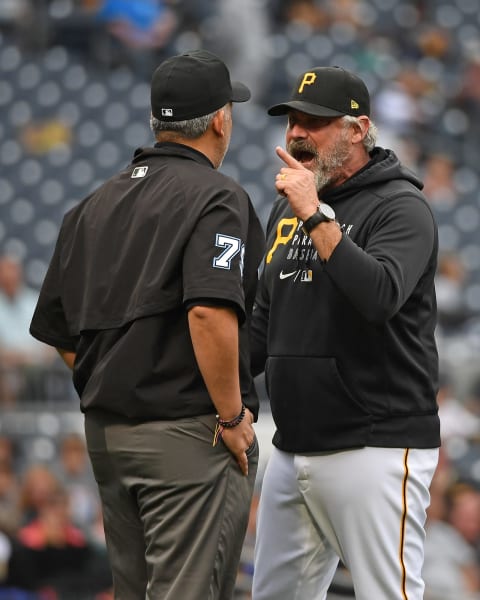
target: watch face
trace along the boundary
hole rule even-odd
[[[321,204],[320,202],[319,210],[327,219],[331,220],[335,220],[335,212],[332,207],[327,204],[322,202]]]

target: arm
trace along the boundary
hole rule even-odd
[[[348,236],[343,235],[336,222],[323,222],[313,229],[310,236],[320,258],[326,261],[325,270],[353,306],[370,322],[383,323],[395,314],[411,294],[422,275],[436,248],[436,232],[433,217],[427,206],[414,194],[408,193],[389,200],[388,209],[377,220],[364,249],[360,248]],[[303,221],[315,212],[318,202],[313,174],[281,148],[277,147],[277,154],[287,164],[277,176],[276,187],[279,193],[286,195],[294,214]]]
[[[436,243],[435,225],[430,211],[417,197],[405,195],[389,201],[388,209],[377,220],[364,249],[356,245],[348,236],[344,236],[325,266],[325,270],[354,307],[370,322],[382,323],[393,317],[410,296],[418,284],[428,265],[436,255]]]
[[[228,421],[233,419],[241,412],[242,404],[239,375],[238,334],[238,320],[235,311],[229,308],[204,306],[197,305],[191,308],[188,313],[188,317],[191,339],[198,365],[213,403],[221,419]],[[222,438],[225,444],[236,459],[245,476],[248,472],[248,459],[245,452],[254,441],[254,430],[252,426],[253,417],[247,408],[245,417],[237,427],[223,430]]]
[[[70,370],[73,370],[76,356],[76,353],[74,352],[59,348],[56,348],[57,351],[62,359],[66,365]]]

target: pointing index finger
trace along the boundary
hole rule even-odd
[[[283,160],[286,165],[291,168],[296,169],[306,170],[304,166],[280,146],[276,146],[276,152],[280,159]]]

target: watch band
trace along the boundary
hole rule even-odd
[[[308,236],[316,226],[322,222],[329,222],[335,220],[335,213],[332,207],[325,203],[320,203],[317,211],[307,219],[303,222],[302,229]]]
[[[331,221],[324,214],[319,211],[316,212],[304,222],[302,226],[302,229],[308,236],[314,228],[322,222],[326,222]]]

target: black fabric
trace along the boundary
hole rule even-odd
[[[2,589],[11,587],[16,589],[38,591],[48,588],[60,598],[71,598],[72,590],[76,591],[75,600],[88,600],[111,588],[112,582],[111,574],[106,553],[89,543],[80,546],[68,545],[57,546],[45,544],[37,548],[32,548],[20,543],[16,540],[12,540],[12,552],[8,565],[8,576],[2,583]],[[12,591],[12,599],[16,597]]]
[[[316,116],[332,117],[346,115],[358,116],[370,114],[370,99],[368,90],[364,82],[356,75],[340,67],[314,67],[299,76],[293,88],[290,100],[273,106],[268,109],[268,113],[273,116],[278,116],[286,114],[292,109]]]
[[[227,67],[218,57],[209,51],[197,50],[168,58],[159,65],[152,76],[151,87],[151,101],[152,113],[158,120],[170,122],[188,120],[212,113],[230,102],[243,102],[249,100],[250,92],[246,86],[238,82],[231,82]]]
[[[431,210],[420,190],[422,185],[412,172],[401,166],[394,152],[376,149],[368,166],[340,186],[322,195],[322,200],[333,207],[343,231],[342,239],[327,262],[320,261],[310,238],[301,231],[301,222],[294,217],[285,198],[277,198],[267,228],[267,251],[253,318],[252,364],[255,374],[264,369],[266,358],[266,384],[277,429],[274,444],[285,451],[320,451],[364,446],[411,447],[426,448],[440,445],[436,399],[438,360],[435,343],[436,307],[434,284],[438,247],[437,230]]]
[[[43,285],[29,331],[42,341],[77,353],[74,375],[74,384],[80,396],[82,410],[97,407],[140,419],[173,418],[215,412],[198,369],[189,337],[186,306],[199,297],[234,307],[239,317],[241,387],[245,403],[256,415],[258,404],[249,370],[248,349],[249,314],[253,304],[257,280],[257,268],[263,254],[263,232],[247,194],[234,181],[215,170],[205,156],[185,146],[174,144],[161,144],[156,147],[137,151],[131,165],[103,185],[65,216],[52,260]]]

